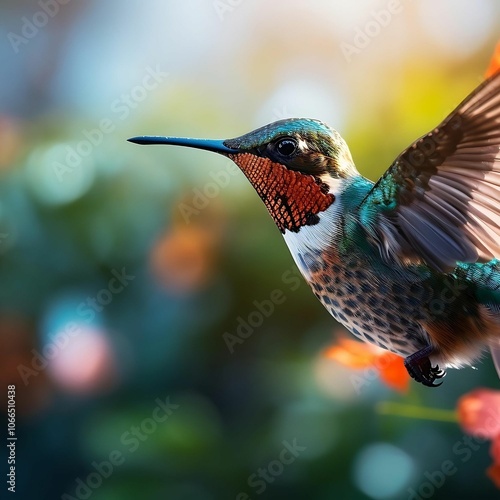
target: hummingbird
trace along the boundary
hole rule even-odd
[[[405,367],[412,378],[426,386],[437,387],[448,369],[474,365],[486,349],[490,349],[497,370],[500,374],[500,71],[478,86],[439,126],[415,141],[398,156],[378,181],[374,183],[360,174],[355,166],[347,144],[336,130],[316,119],[298,118],[280,120],[233,139],[219,140],[155,136],[135,137],[127,140],[140,145],[160,144],[183,146],[215,152],[232,159],[252,184],[284,238],[296,264],[315,295],[332,316],[358,338],[404,357]]]

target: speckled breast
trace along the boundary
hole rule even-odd
[[[376,272],[369,266],[369,261],[356,254],[341,259],[332,252],[317,252],[313,254],[306,254],[301,256],[300,260],[307,263],[309,277],[308,281],[315,295],[334,318],[360,339],[406,357],[429,344],[429,337],[421,325],[427,314],[425,307],[432,293],[420,278],[412,273],[403,276],[389,268]]]

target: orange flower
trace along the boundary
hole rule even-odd
[[[404,365],[404,358],[390,352],[385,352],[378,358],[378,363],[381,368],[380,371],[381,380],[389,387],[405,394],[409,389],[410,377],[406,368]]]
[[[381,380],[389,387],[400,392],[407,392],[409,385],[410,378],[404,365],[402,357],[372,345],[345,338],[340,338],[337,344],[327,349],[324,354],[327,358],[332,359],[350,368],[358,370],[367,369],[373,369],[378,370]]]
[[[486,72],[485,77],[487,78],[491,76],[495,73],[500,70],[500,42],[498,42],[495,49],[493,56],[490,62],[490,64]]]
[[[496,391],[487,389],[478,389],[463,396],[459,399],[457,408],[458,412],[459,421],[465,432],[472,435],[484,438],[492,439],[500,435],[500,391]]]
[[[179,295],[193,293],[207,285],[213,277],[215,269],[216,252],[217,242],[209,230],[196,225],[186,226],[177,225],[163,235],[155,244],[152,249],[150,259],[151,267],[154,274],[165,288],[171,292]]]

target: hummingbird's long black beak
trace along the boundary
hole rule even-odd
[[[154,144],[183,146],[215,152],[224,155],[238,153],[239,150],[227,147],[225,145],[223,140],[199,139],[174,137],[154,136],[139,136],[128,139],[129,142],[142,145],[156,145]]]

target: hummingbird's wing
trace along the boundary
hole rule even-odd
[[[465,262],[486,261],[500,256],[500,71],[482,84],[467,98],[435,129],[415,142],[398,156],[396,160],[373,187],[359,207],[359,217],[370,241],[377,246],[386,262],[400,264],[425,263],[439,271],[453,269],[458,261]]]

